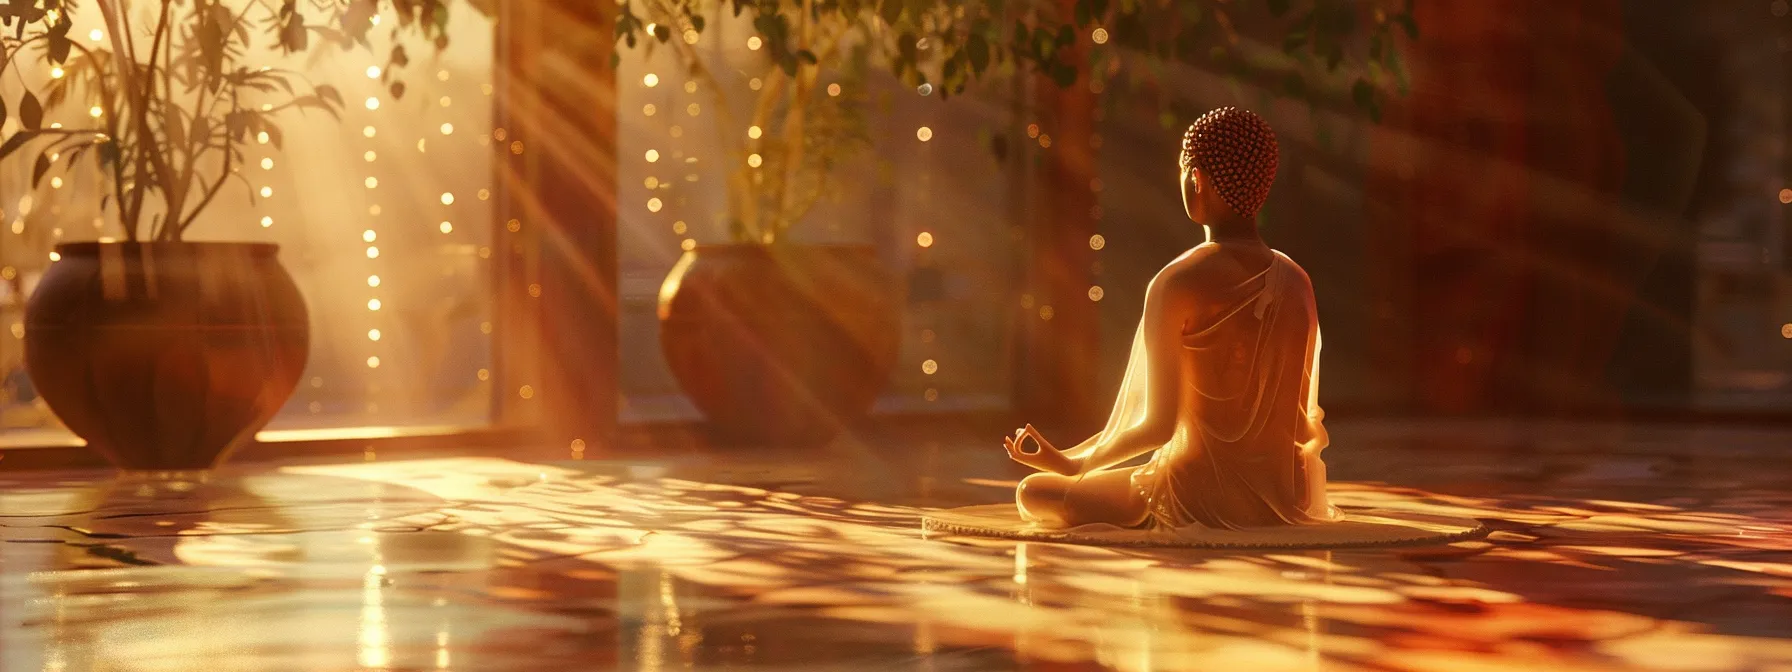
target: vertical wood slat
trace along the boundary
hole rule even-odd
[[[609,2],[501,2],[496,41],[494,125],[505,137],[495,140],[497,203],[492,254],[497,295],[494,330],[498,365],[493,387],[496,420],[502,425],[529,424],[539,427],[552,445],[583,445],[599,451],[615,437],[618,400],[618,283],[616,189],[616,81],[612,64],[615,6]]]

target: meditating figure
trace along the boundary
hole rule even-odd
[[[1022,480],[1016,492],[1022,517],[1036,526],[1066,528],[1098,523],[1179,532],[1299,525],[1340,519],[1327,499],[1325,467],[1319,454],[1329,444],[1317,399],[1320,338],[1311,283],[1303,269],[1260,239],[1254,217],[1267,198],[1277,167],[1278,147],[1270,125],[1252,112],[1227,106],[1202,115],[1185,133],[1180,158],[1181,191],[1187,216],[1206,229],[1208,240],[1177,257],[1151,279],[1120,392],[1104,430],[1069,450],[1059,451],[1029,424],[1003,440],[1012,459],[1041,471]],[[1122,466],[1148,455],[1141,464]]]

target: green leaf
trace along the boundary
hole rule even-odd
[[[0,159],[6,158],[15,152],[39,134],[38,131],[19,131],[9,138],[5,138],[5,143],[0,143]]]
[[[1410,39],[1417,39],[1419,35],[1419,30],[1417,22],[1411,13],[1404,13],[1393,17],[1393,21],[1400,24],[1406,31]]]
[[[51,166],[51,161],[48,155],[44,153],[40,153],[35,162],[33,170],[32,180],[31,184],[34,189],[38,187],[42,179]]]
[[[1283,89],[1288,96],[1297,98],[1304,96],[1306,91],[1303,77],[1297,72],[1290,72],[1285,76],[1283,84]]]
[[[1066,64],[1060,63],[1054,63],[1051,68],[1050,75],[1053,81],[1060,87],[1069,87],[1075,84],[1077,77],[1077,72],[1075,68]]]
[[[22,97],[20,108],[20,116],[21,124],[27,129],[36,130],[41,128],[44,111],[42,105],[34,94],[28,91]]]
[[[882,0],[879,5],[879,16],[887,25],[895,25],[900,18],[902,9],[902,4],[900,0]]]
[[[697,14],[691,14],[689,18],[692,25],[692,29],[700,33],[705,29],[706,22],[704,16]]]
[[[1367,109],[1374,105],[1374,88],[1366,79],[1358,78],[1352,86],[1352,97],[1355,104],[1360,107]]]
[[[344,106],[343,100],[337,88],[331,85],[317,85],[314,90],[319,99],[330,103],[339,108]]]
[[[981,33],[973,33],[965,46],[965,53],[970,63],[973,74],[981,75],[988,67],[990,60],[990,49],[987,41]],[[0,123],[4,122],[4,109],[0,107]]]

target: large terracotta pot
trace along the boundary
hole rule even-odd
[[[25,325],[26,366],[38,390],[58,419],[117,467],[132,470],[190,470],[211,468],[254,437],[290,397],[304,369],[309,349],[309,324],[302,295],[277,258],[278,247],[269,243],[72,243],[56,246],[61,259],[50,266],[30,298]]]
[[[813,445],[827,442],[866,414],[887,383],[897,350],[900,317],[894,285],[870,246],[822,246],[703,245],[686,252],[663,283],[659,303],[662,348],[675,378],[708,420],[715,438],[727,443]]]

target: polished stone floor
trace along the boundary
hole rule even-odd
[[[1336,502],[1479,517],[1495,530],[1487,539],[1435,547],[1297,552],[1150,551],[922,536],[916,514],[926,508],[1001,501],[1018,475],[993,441],[892,436],[842,444],[824,454],[683,452],[679,458],[566,461],[516,456],[245,464],[199,483],[117,479],[99,472],[0,473],[0,670],[543,670],[547,669],[1024,670],[1792,670],[1792,430],[1492,423],[1409,424],[1337,422],[1329,458]]]

